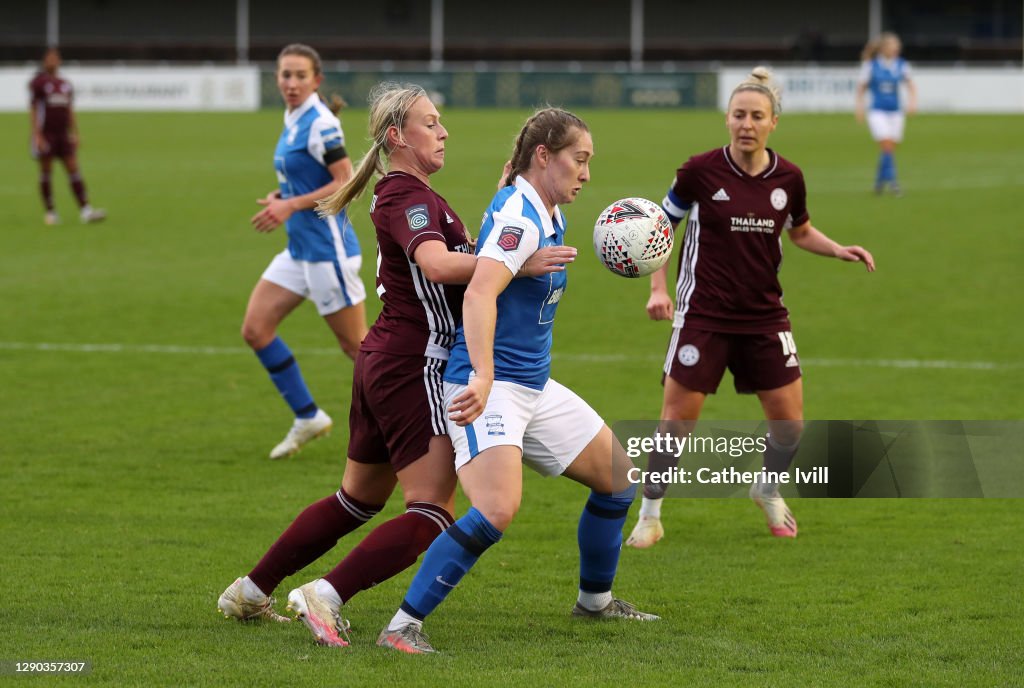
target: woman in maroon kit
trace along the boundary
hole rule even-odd
[[[220,611],[230,618],[286,620],[275,612],[270,594],[282,581],[333,548],[340,538],[369,520],[382,509],[397,483],[402,489],[407,511],[374,529],[330,573],[289,592],[288,606],[322,645],[345,646],[347,625],[340,608],[355,594],[393,576],[413,564],[430,543],[453,522],[455,484],[454,452],[446,427],[441,378],[461,315],[463,294],[477,264],[469,236],[455,212],[431,186],[431,175],[443,169],[448,133],[435,106],[420,86],[382,83],[370,93],[370,132],[374,143],[347,184],[319,204],[320,213],[337,213],[362,193],[375,173],[380,176],[369,209],[378,240],[377,292],[383,303],[382,311],[362,343],[355,361],[348,456],[340,490],[304,509],[251,572],[228,587],[218,601]],[[557,271],[575,255],[574,249],[559,246],[538,256],[522,273],[534,275]]]
[[[788,472],[803,430],[803,401],[800,363],[778,277],[782,258],[781,235],[785,232],[794,245],[812,253],[864,264],[869,272],[876,268],[871,253],[859,246],[841,246],[810,224],[803,175],[799,168],[767,147],[767,139],[777,124],[781,104],[769,70],[758,66],[731,94],[726,119],[731,141],[726,146],[692,157],[680,168],[662,206],[675,226],[688,216],[680,260],[674,307],[666,287],[667,267],[653,274],[647,312],[652,320],[673,320],[673,332],[664,368],[663,432],[685,436],[697,420],[707,395],[715,392],[727,367],[732,372],[737,392],[757,394],[769,426],[763,468],[770,473]],[[777,481],[769,480],[752,484],[749,495],[764,513],[771,533],[777,537],[797,537],[797,523],[779,493]],[[665,485],[645,485],[640,518],[626,544],[640,548],[653,546],[664,534],[660,514]],[[651,453],[649,470],[657,472],[675,464],[677,457]]]
[[[80,218],[83,223],[91,223],[103,220],[106,216],[105,211],[91,207],[77,161],[78,134],[76,121],[72,107],[73,91],[71,84],[57,74],[62,61],[60,52],[55,48],[49,48],[44,55],[41,71],[29,83],[31,98],[30,112],[32,128],[32,154],[40,163],[40,189],[45,208],[45,224],[52,225],[59,224],[59,218],[55,210],[52,193],[51,176],[53,157],[61,160],[67,172],[72,190],[80,207]]]

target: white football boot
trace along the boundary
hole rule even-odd
[[[329,415],[320,408],[312,418],[306,419],[296,418],[286,437],[270,451],[269,458],[274,460],[288,457],[296,453],[306,444],[314,439],[329,434],[333,426],[333,422]]]
[[[636,548],[649,548],[659,541],[664,535],[664,528],[659,518],[654,516],[641,516],[625,543],[628,546]]]
[[[796,538],[798,532],[797,523],[792,513],[779,493],[777,488],[768,494],[764,494],[759,488],[759,484],[755,483],[751,487],[749,494],[751,498],[763,512],[772,535],[778,537]]]
[[[318,644],[335,647],[344,647],[349,645],[348,632],[349,622],[340,616],[340,609],[316,593],[316,582],[315,580],[289,592],[287,609],[293,612],[307,627]]]
[[[100,222],[106,218],[106,211],[102,209],[97,209],[87,205],[80,210],[80,219],[83,224],[87,224]]]
[[[276,613],[273,608],[274,598],[266,595],[246,596],[244,583],[242,578],[238,578],[223,592],[218,601],[218,610],[227,618],[233,618],[240,621],[261,620],[268,620],[278,622],[290,622],[291,619]]]

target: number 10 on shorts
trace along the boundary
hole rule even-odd
[[[791,331],[777,333],[782,345],[782,350],[783,356],[788,356],[797,352],[797,348]]]

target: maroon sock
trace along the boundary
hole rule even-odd
[[[427,502],[413,502],[408,504],[405,513],[380,525],[362,540],[324,579],[335,588],[344,603],[356,594],[390,578],[411,566],[430,545],[436,537],[451,525],[455,519],[444,508]]]
[[[771,472],[784,473],[788,471],[792,461],[799,447],[799,440],[791,446],[780,446],[770,434],[767,437],[766,448],[763,454],[763,465],[765,470]]]
[[[271,594],[284,578],[293,574],[313,562],[336,545],[341,537],[354,530],[378,513],[384,505],[368,505],[353,498],[340,488],[336,493],[309,506],[299,515],[271,547],[249,575],[250,580],[267,595]]]
[[[54,209],[52,191],[51,178],[49,174],[41,174],[39,180],[40,190],[46,210],[51,213]]]
[[[84,181],[79,173],[76,173],[70,176],[70,185],[80,207],[88,206],[88,200],[84,183]]]

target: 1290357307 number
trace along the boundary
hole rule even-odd
[[[56,674],[67,673],[82,674],[89,673],[92,668],[92,663],[88,661],[19,661],[0,661],[0,675],[25,674]]]

